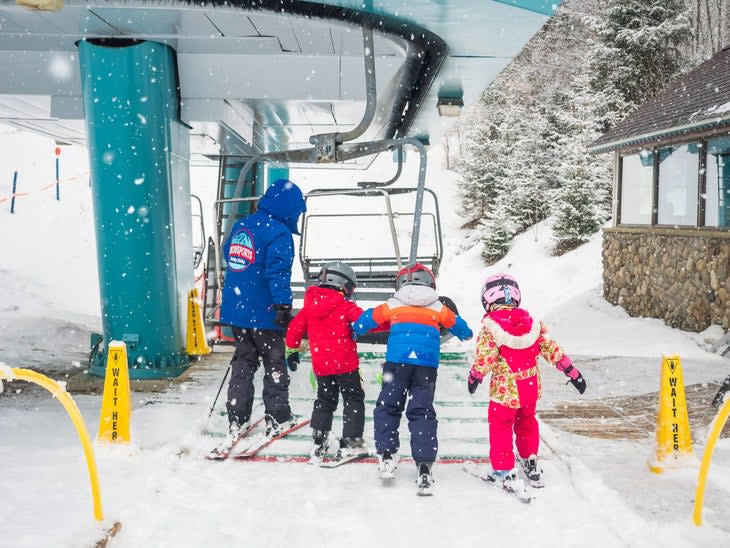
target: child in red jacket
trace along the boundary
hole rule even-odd
[[[313,464],[319,464],[327,452],[329,434],[332,426],[333,414],[337,407],[340,391],[344,400],[342,436],[336,458],[341,458],[355,452],[366,452],[363,437],[365,417],[364,392],[361,382],[356,344],[352,337],[351,323],[360,316],[363,310],[350,300],[356,286],[356,276],[352,268],[342,262],[327,263],[318,274],[319,284],[308,288],[305,294],[303,307],[289,325],[286,336],[287,353],[287,363],[291,369],[296,369],[299,362],[299,347],[306,332],[308,338],[313,370],[317,378],[317,394],[312,413],[311,423],[314,444],[311,455]]]
[[[559,346],[551,340],[544,325],[520,307],[521,294],[516,280],[510,274],[496,274],[487,278],[482,289],[482,303],[486,312],[477,341],[477,354],[468,378],[468,391],[473,394],[485,375],[491,373],[488,415],[490,450],[490,460],[493,470],[488,479],[519,496],[525,493],[524,483],[516,477],[514,443],[516,443],[520,466],[529,483],[534,487],[543,487],[541,472],[537,464],[537,454],[539,442],[539,427],[535,414],[537,401],[541,394],[541,382],[537,362],[540,355],[563,373],[582,395],[587,383]]]

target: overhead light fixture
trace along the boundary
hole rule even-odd
[[[464,105],[462,97],[438,97],[437,108],[440,117],[457,117],[459,116]]]

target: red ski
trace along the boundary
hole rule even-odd
[[[309,418],[292,426],[288,429],[273,437],[266,437],[250,446],[243,451],[229,457],[236,460],[245,460],[254,458],[261,451],[276,441],[301,428],[308,425],[311,421]]]

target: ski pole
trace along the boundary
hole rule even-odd
[[[218,390],[215,398],[209,412],[208,419],[210,419],[221,392],[230,370],[230,364],[227,368],[225,373]]]

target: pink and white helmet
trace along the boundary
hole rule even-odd
[[[503,304],[519,306],[521,299],[521,295],[519,287],[515,278],[508,274],[504,273],[498,273],[488,277],[483,284],[481,294],[481,300],[483,306],[487,311],[492,304]]]

